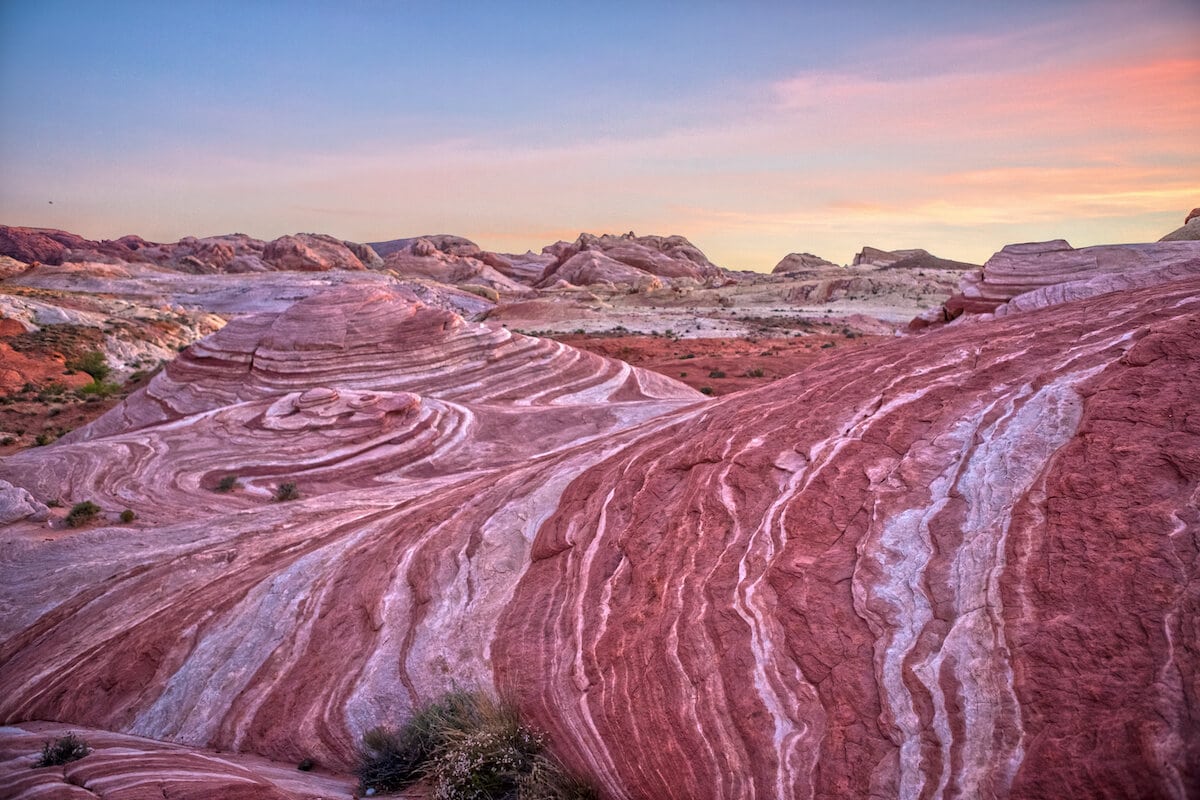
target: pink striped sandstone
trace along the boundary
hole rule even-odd
[[[188,744],[345,766],[360,732],[456,682],[493,684],[549,731],[568,762],[597,776],[609,797],[977,797],[1188,796],[1200,791],[1196,556],[1200,475],[1200,279],[1188,278],[896,341],[839,358],[757,390],[703,403],[680,385],[556,344],[471,325],[385,290],[346,288],[275,315],[239,321],[192,349],[146,390],[65,444],[19,454],[0,467],[0,476],[43,497],[93,498],[110,509],[130,504],[144,521],[137,527],[94,528],[47,544],[32,524],[5,536],[0,604],[0,715],[10,721],[49,717]],[[262,502],[273,485],[296,479],[306,498],[285,505]],[[247,490],[227,496],[205,491],[226,473],[244,476]]]

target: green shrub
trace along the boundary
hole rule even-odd
[[[278,502],[284,502],[299,499],[301,496],[296,484],[293,482],[286,482],[280,484],[277,488],[273,499]]]
[[[122,387],[114,383],[103,381],[94,381],[93,383],[86,385],[75,390],[76,396],[87,399],[98,398],[106,398],[119,393]]]
[[[131,509],[126,508],[120,513],[120,522],[127,524],[132,523],[136,518],[135,512]]]
[[[35,446],[45,446],[51,444],[58,438],[53,432],[44,431],[35,436]]]
[[[398,730],[380,726],[364,733],[359,765],[356,773],[363,787],[386,791],[401,789],[419,779],[425,765],[442,745],[442,737],[445,730],[470,728],[477,717],[474,697],[467,692],[455,691],[417,709],[407,724]]]
[[[700,393],[710,396],[714,394],[714,389],[708,386],[700,387]]]
[[[760,368],[754,368],[756,369],[747,370],[744,374],[745,377],[754,378],[759,378],[764,377],[764,370]]]
[[[93,521],[100,512],[101,508],[90,501],[84,501],[74,505],[68,513],[65,519],[67,526],[73,528],[81,527]]]
[[[60,765],[84,758],[90,753],[91,749],[83,739],[78,737],[72,732],[53,741],[47,741],[44,745],[40,757],[34,764],[35,768]]]
[[[490,798],[519,798],[523,800],[594,800],[598,795],[590,785],[566,772],[545,750],[544,736],[521,724],[514,708],[483,694],[454,691],[417,710],[408,724],[398,730],[375,728],[365,734],[358,775],[364,790],[394,791],[426,778],[432,797],[438,800],[486,800]]]
[[[221,493],[226,493],[234,490],[240,487],[240,484],[236,475],[225,475],[218,483],[214,490],[215,491]]]
[[[718,370],[712,370],[709,374],[709,378],[726,378],[726,373],[722,371]]]
[[[111,372],[103,353],[99,351],[89,351],[74,359],[67,362],[66,367],[73,370],[85,372],[91,376],[96,383],[101,383]]]

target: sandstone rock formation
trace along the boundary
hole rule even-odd
[[[1165,242],[1172,241],[1189,241],[1200,240],[1200,208],[1192,210],[1186,217],[1184,225],[1163,237],[1159,241]]]
[[[430,235],[372,244],[383,257],[383,265],[404,277],[425,278],[452,285],[473,285],[482,286],[510,295],[529,294],[529,288],[522,280],[527,280],[529,269],[516,269],[509,259],[501,255],[484,251],[473,242],[461,237],[446,235]]]
[[[851,266],[872,269],[950,270],[971,270],[978,269],[979,265],[936,257],[924,249],[914,249],[886,251],[871,247],[864,247],[853,259]]]
[[[152,263],[171,270],[194,274],[261,271],[265,269],[309,271],[380,269],[383,265],[382,259],[367,245],[341,240],[322,234],[301,233],[267,242],[239,233],[202,238],[186,237],[174,243],[152,243],[135,236],[126,236],[116,240],[93,241],[77,235],[58,230],[0,226],[0,256],[8,256],[25,264],[38,263],[59,265],[67,261],[116,264],[137,263]]]
[[[781,260],[772,270],[772,274],[786,274],[833,268],[838,268],[838,265],[812,254],[806,253],[790,253]]]
[[[730,279],[726,272],[710,262],[702,252],[682,236],[636,236],[631,232],[620,236],[583,234],[572,244],[561,242],[544,248],[543,252],[556,258],[545,269],[539,286],[551,286],[561,280],[574,284],[601,283],[624,284],[639,288],[652,287],[655,277],[661,282],[695,284],[721,282]]]
[[[1193,276],[861,348],[756,390],[705,402],[677,383],[557,344],[466,323],[393,289],[348,285],[281,311],[235,321],[184,354],[142,392],[66,442],[6,458],[0,476],[38,496],[133,505],[134,526],[92,528],[44,543],[45,528],[23,521],[4,529],[0,567],[0,720],[55,719],[187,744],[345,765],[362,729],[402,717],[413,702],[456,684],[482,683],[514,695],[570,763],[595,775],[608,798],[724,798],[1193,796],[1200,791],[1200,659],[1197,488],[1200,484],[1200,277]],[[270,502],[280,481],[297,481],[302,500]],[[224,475],[238,475],[245,487],[225,495],[209,491]]]
[[[298,234],[279,238],[266,245],[262,255],[262,260],[273,265],[277,270],[324,271],[336,269],[365,270],[367,266],[355,251],[348,247],[346,242],[321,234]],[[370,261],[373,253],[367,245],[356,245],[356,249]]]
[[[0,790],[5,800],[30,800],[50,798],[57,800],[141,800],[152,797],[167,797],[177,800],[349,800],[355,795],[352,779],[297,770],[294,764],[275,763],[256,757],[191,749],[147,739],[55,723],[36,722],[0,728]],[[44,743],[71,734],[83,739],[91,750],[87,757],[62,766],[31,769],[27,766],[38,757]]]
[[[1062,239],[1047,242],[1008,245],[990,258],[980,270],[963,276],[959,293],[945,303],[947,316],[953,317],[964,311],[972,313],[1000,313],[999,308],[1019,296],[1028,295],[1021,308],[1038,307],[1116,290],[1159,283],[1174,277],[1200,273],[1200,244],[1185,241],[1151,244],[1105,245],[1075,249]]]

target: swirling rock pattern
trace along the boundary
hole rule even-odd
[[[705,402],[679,384],[559,345],[465,322],[395,291],[356,286],[309,298],[286,311],[237,321],[192,348],[142,392],[65,443],[20,454],[0,465],[0,476],[40,496],[135,505],[137,525],[93,528],[46,544],[28,522],[10,529],[0,555],[0,719],[56,719],[188,744],[345,765],[363,728],[402,717],[412,702],[456,684],[485,683],[515,697],[571,764],[596,776],[608,798],[717,798],[1194,796],[1200,789],[1200,655],[1198,559],[1200,555],[1200,278],[1187,278],[859,349],[761,388]],[[270,503],[272,487],[294,478],[304,498]],[[206,491],[223,475],[239,475],[246,486],[227,495]]]
[[[8,800],[140,800],[159,797],[185,800],[348,800],[355,795],[352,780],[315,772],[298,771],[294,765],[273,763],[257,757],[195,750],[146,739],[54,723],[31,723],[0,727],[0,795]],[[32,769],[44,743],[71,734],[85,741],[91,752],[82,759],[63,765]]]

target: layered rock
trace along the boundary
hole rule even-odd
[[[806,253],[790,253],[781,260],[773,269],[771,274],[785,274],[800,273],[838,268],[838,265],[812,254]]]
[[[367,245],[354,245],[353,249],[345,242],[323,234],[297,234],[279,238],[267,244],[262,253],[262,260],[281,270],[314,271],[325,271],[337,269],[352,270],[364,270],[368,268],[360,254],[370,263],[375,263],[372,257],[378,258]]]
[[[710,262],[702,252],[682,236],[637,236],[631,232],[620,236],[583,234],[573,243],[560,242],[544,248],[543,252],[556,258],[545,269],[539,286],[551,286],[560,281],[578,285],[605,283],[645,288],[657,282],[696,284],[720,282],[729,279],[726,272]]]
[[[1186,217],[1184,225],[1168,234],[1158,241],[1164,242],[1173,241],[1189,241],[1200,240],[1200,208],[1192,210]]]
[[[481,250],[475,243],[461,237],[446,235],[434,235],[395,240],[373,244],[383,257],[384,266],[405,277],[425,278],[447,284],[483,286],[509,295],[523,295],[529,293],[529,287],[521,282],[521,276],[529,271],[516,269],[506,257]]]
[[[389,289],[344,288],[281,312],[234,322],[185,354],[143,392],[66,443],[19,454],[0,463],[0,476],[38,496],[133,505],[137,524],[89,529],[48,544],[31,522],[6,528],[0,585],[0,719],[52,718],[189,744],[346,764],[362,729],[403,717],[413,702],[455,685],[484,684],[514,696],[569,763],[593,774],[609,798],[1190,796],[1200,792],[1198,605],[1200,437],[1194,400],[1200,390],[1200,278],[1193,277],[898,340],[828,360],[763,388],[705,402],[676,383],[553,343],[465,323]],[[270,503],[273,488],[296,481],[302,500]],[[224,475],[238,475],[244,487],[226,495],[208,491]]]
[[[978,269],[980,265],[940,258],[923,249],[909,249],[886,251],[867,246],[855,255],[851,266],[874,270],[887,269],[932,270],[971,270]]]
[[[355,796],[353,781],[324,774],[297,770],[294,764],[273,763],[264,759],[187,748],[146,739],[54,723],[32,723],[0,728],[0,783],[8,800],[34,800],[39,797],[60,800],[140,800],[150,797],[168,797],[178,800],[349,800]],[[60,766],[30,768],[44,744],[72,733],[91,749],[86,757]]]
[[[960,292],[945,303],[946,313],[950,318],[964,311],[971,313],[992,313],[1019,296],[1029,295],[1020,306],[1026,309],[1091,296],[1109,291],[1156,284],[1173,278],[1200,272],[1200,244],[1188,241],[1122,245],[1104,245],[1075,249],[1063,239],[1046,242],[1008,245],[990,258],[979,271],[964,275],[960,285]]]

